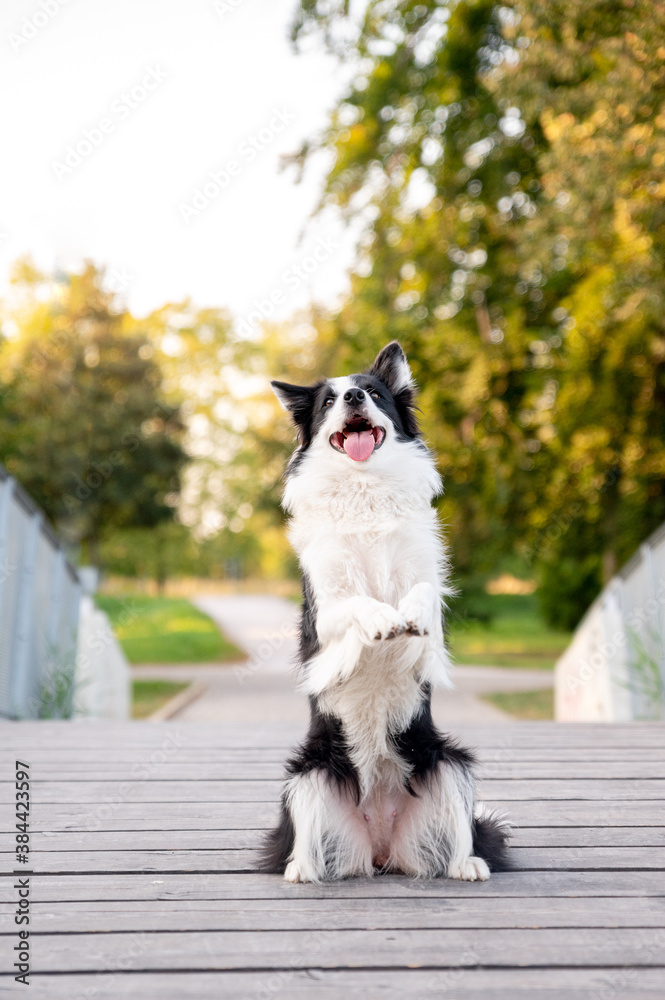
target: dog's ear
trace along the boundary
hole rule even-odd
[[[392,394],[406,435],[413,438],[420,434],[414,411],[416,387],[412,374],[402,347],[397,341],[392,341],[380,351],[368,373],[382,381]]]
[[[386,385],[394,396],[406,389],[413,389],[414,385],[410,368],[403,350],[398,341],[392,341],[380,351],[368,373],[378,378]]]
[[[311,423],[317,387],[299,386],[274,380],[270,383],[282,407],[291,413],[294,422],[298,428],[301,444],[307,436],[307,429]]]

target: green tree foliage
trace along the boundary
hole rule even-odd
[[[180,487],[180,473],[186,458],[181,442],[183,428],[178,408],[165,402],[161,390],[162,376],[146,336],[125,330],[127,315],[117,308],[110,293],[103,289],[103,275],[90,263],[80,274],[62,275],[52,283],[25,264],[18,269],[14,286],[14,305],[8,321],[14,335],[2,349],[2,402],[0,406],[0,459],[72,543],[84,543],[89,558],[94,558],[102,534],[114,528],[152,527],[172,518]]]
[[[665,515],[665,429],[662,313],[665,8],[645,0],[475,2],[369,2],[360,25],[348,15],[346,3],[306,2],[300,4],[293,37],[322,33],[327,45],[358,64],[357,76],[323,132],[299,152],[299,162],[321,147],[334,155],[322,201],[366,222],[350,297],[334,320],[342,366],[357,368],[389,337],[399,336],[411,358],[422,392],[426,431],[439,457],[448,492],[444,505],[458,574],[481,577],[506,553],[517,551],[540,573],[544,591],[556,585],[557,566],[565,559],[570,598],[564,624],[572,625],[601,584]]]
[[[261,395],[268,374],[283,361],[275,334],[266,331],[265,345],[235,337],[230,317],[223,309],[196,309],[190,301],[168,303],[138,321],[105,290],[103,273],[89,265],[83,272],[46,278],[25,260],[16,264],[11,297],[2,310],[4,339],[0,335],[0,457],[74,545],[84,543],[84,556],[100,562],[107,572],[152,578],[163,584],[170,576],[282,576],[296,569],[282,530],[279,506],[280,481],[290,442],[290,429],[275,431],[278,403]],[[309,357],[310,373],[314,373],[311,345],[296,347],[304,338],[301,325],[294,323],[288,352],[293,366],[298,354]]]
[[[203,575],[263,575],[278,577],[296,569],[282,530],[279,506],[280,481],[290,442],[290,431],[274,419],[279,407],[272,394],[266,399],[265,383],[293,346],[292,366],[307,353],[310,360],[309,372],[314,373],[312,345],[298,346],[300,324],[296,321],[289,325],[293,335],[285,341],[268,328],[261,340],[246,340],[235,334],[229,314],[221,309],[197,309],[188,301],[164,306],[140,322],[141,328],[146,330],[164,375],[164,388],[170,401],[179,404],[187,427],[186,446],[190,459],[185,471],[177,518],[191,531],[190,544],[183,550],[181,572]]]
[[[551,582],[562,559],[580,566],[580,587],[591,558],[605,581],[665,517],[665,323],[663,317],[665,187],[665,9],[662,4],[637,0],[627,2],[532,2],[522,5],[519,29],[530,42],[505,85],[528,118],[540,124],[546,144],[539,162],[544,201],[528,230],[546,286],[558,275],[566,276],[556,313],[562,345],[556,352],[561,375],[550,418],[556,431],[545,456],[546,480],[542,489],[542,508],[533,518],[537,528],[547,531],[545,521],[560,517],[570,525],[544,549],[543,574]]]

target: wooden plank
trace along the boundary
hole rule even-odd
[[[167,873],[182,872],[233,872],[256,871],[258,866],[257,850],[239,849],[195,850],[179,851],[162,849],[158,850],[130,851],[80,850],[75,852],[57,851],[31,851],[30,867],[41,875],[122,873],[141,872]],[[0,856],[6,867],[10,865],[13,854],[6,853]]]
[[[177,830],[166,833],[151,830],[135,831],[121,831],[42,833],[33,833],[31,837],[31,849],[35,855],[53,852],[119,852],[130,851],[137,852],[161,850],[193,851],[231,849],[254,849],[265,834],[265,830],[257,829],[223,830],[207,829],[203,830]],[[13,835],[5,834],[0,837],[1,852],[13,850]]]
[[[191,872],[231,872],[254,871],[258,869],[258,852],[254,849],[215,848],[206,850],[119,850],[31,851],[31,868],[42,875],[70,873]],[[665,847],[541,847],[516,847],[511,849],[511,859],[516,870],[587,870],[665,870]],[[0,857],[8,868],[11,863],[12,853],[3,853]],[[255,845],[261,840],[257,834]]]
[[[230,780],[173,781],[153,779],[149,781],[130,780],[116,784],[96,781],[79,781],[75,783],[56,781],[32,781],[32,791],[34,799],[46,803],[77,803],[104,802],[104,798],[113,792],[114,784],[119,795],[148,802],[234,802],[269,801],[277,799],[283,786],[280,780]],[[601,780],[559,778],[523,781],[515,780],[485,780],[480,783],[480,793],[483,797],[506,801],[529,800],[535,797],[553,800],[623,800],[640,799],[665,800],[665,779],[627,780],[615,779]]]
[[[455,968],[490,966],[505,968],[527,965],[600,967],[610,965],[663,966],[662,931],[625,928],[587,928],[582,934],[578,928],[518,929],[474,929],[472,942],[467,929],[418,929],[392,930],[263,931],[260,935],[244,931],[166,932],[129,935],[112,932],[105,934],[41,935],[34,957],[34,972],[66,972],[121,968],[140,970],[179,970],[198,971],[235,969],[326,968],[355,967],[376,968],[402,968],[406,967]]]
[[[33,833],[31,837],[31,847],[34,852],[117,851],[172,850],[182,851],[254,848],[264,835],[266,829],[258,828],[229,830],[212,828],[200,830],[160,830]],[[629,827],[599,828],[587,827],[557,828],[519,827],[512,830],[511,847],[553,847],[584,848],[665,847],[665,827]],[[14,846],[12,833],[0,834],[0,852],[11,852]]]
[[[665,847],[619,847],[613,846],[591,847],[583,846],[513,847],[510,854],[513,865],[520,870],[583,870],[587,871],[620,869],[645,870],[665,870]]]
[[[263,750],[286,754],[304,738],[306,730],[300,729],[273,735],[269,731],[258,735],[258,727],[248,725],[246,739],[225,739],[222,733],[217,733],[216,739],[203,739],[196,728],[184,728],[184,724],[173,730],[156,731],[152,738],[132,739],[130,735],[123,732],[99,732],[80,737],[76,732],[51,735],[45,730],[22,735],[14,729],[15,723],[3,723],[3,731],[6,735],[8,726],[13,735],[9,738],[0,734],[0,755],[11,757],[18,751],[24,752],[32,749],[36,752],[52,750],[63,751],[92,751],[105,746],[122,748],[123,753],[166,753],[170,755],[181,752],[205,754]],[[607,750],[616,753],[622,750],[646,753],[650,750],[662,751],[665,741],[665,732],[660,731],[644,736],[637,727],[633,735],[612,734],[603,738],[600,733],[569,739],[561,723],[562,730],[555,735],[515,733],[511,724],[509,738],[501,737],[501,727],[489,727],[484,733],[471,734],[458,729],[448,733],[483,756],[504,758],[512,753],[518,755],[522,749],[538,752],[539,760],[547,750],[564,751],[568,755]]]
[[[81,748],[64,747],[57,744],[51,747],[33,746],[30,751],[30,765],[48,773],[64,765],[73,769],[92,770],[97,768],[112,772],[115,767],[141,762],[165,768],[182,763],[191,766],[197,764],[231,762],[260,764],[264,762],[280,764],[285,760],[291,748],[277,747],[260,748],[250,747],[203,747],[184,745],[177,748],[177,753],[169,754],[162,749],[114,747],[112,757],[107,743],[101,741],[94,746],[86,747],[84,752]],[[559,745],[513,747],[505,743],[498,747],[480,747],[479,758],[481,763],[489,764],[519,761],[537,762],[604,761],[612,762],[637,761],[651,762],[665,760],[665,739],[661,747],[605,746],[572,747]],[[14,755],[3,751],[2,758],[12,765]]]
[[[324,969],[197,973],[185,972],[151,973],[149,979],[144,973],[118,972],[112,974],[44,975],[35,977],[33,986],[45,997],[72,999],[117,1000],[119,996],[145,1000],[147,995],[165,1000],[272,1000],[279,997],[288,1000],[341,1000],[363,1000],[380,997],[384,1000],[423,1000],[426,996],[438,1000],[446,996],[454,1000],[531,1000],[546,990],[547,1000],[662,1000],[662,970],[646,968],[586,968],[567,969],[544,967],[533,969],[416,969],[330,970]],[[0,986],[16,988],[12,978],[0,976]]]
[[[82,781],[74,783],[55,781],[46,782],[37,780],[30,783],[33,799],[42,803],[72,803],[103,804],[106,797],[113,795],[146,803],[161,802],[243,802],[276,800],[279,796],[282,783],[276,780],[234,781],[221,780],[192,782],[186,781],[159,781],[153,779],[144,781],[129,780],[117,783],[107,783],[92,781]]]
[[[140,761],[97,768],[93,766],[74,768],[66,765],[35,768],[31,763],[31,782],[33,786],[58,781],[73,785],[82,782],[102,785],[134,780],[148,780],[155,782],[218,780],[248,781],[257,780],[282,780],[284,776],[284,766],[282,762],[245,763],[241,762],[222,762],[211,760],[207,762],[184,764],[174,761],[167,765],[156,766]],[[13,786],[14,780],[10,770],[6,769],[7,780],[0,780],[0,794],[6,794]]]
[[[664,810],[662,801],[641,799],[631,800],[559,800],[555,801],[539,799],[535,795],[531,800],[517,801],[506,801],[485,797],[484,801],[490,807],[505,813],[513,824],[520,826],[537,826],[551,828],[559,828],[575,826],[615,827],[636,825],[649,826],[662,826]]]
[[[517,907],[513,898],[384,899],[378,908],[374,899],[346,899],[342,907],[337,899],[306,899],[199,901],[173,899],[154,901],[135,901],[131,906],[113,899],[105,902],[78,902],[75,909],[68,903],[33,903],[31,909],[31,934],[123,931],[208,930],[287,930],[447,928],[641,927],[662,927],[665,920],[665,898],[644,899],[627,897],[615,900],[610,908],[604,898],[572,899],[555,898],[524,900]],[[4,933],[14,934],[14,906],[0,902],[0,926]]]
[[[521,759],[514,761],[499,761],[479,766],[478,778],[527,781],[533,779],[561,778],[563,774],[567,780],[593,779],[600,781],[611,779],[636,780],[645,780],[664,777],[663,762],[653,760],[605,761],[570,760],[563,763],[559,761],[525,761]]]
[[[277,800],[265,802],[155,803],[147,811],[140,801],[123,800],[117,794],[109,796],[109,801],[96,804],[76,803],[61,804],[40,802],[32,811],[32,831],[88,830],[92,831],[135,830],[195,830],[264,828],[274,824],[278,811]],[[581,826],[594,826],[605,829],[624,826],[660,827],[663,822],[663,803],[656,801],[644,800],[603,802],[599,801],[572,801],[560,800],[555,803],[534,798],[530,800],[507,802],[485,798],[487,806],[505,812],[514,825],[558,829]]]
[[[65,878],[34,874],[31,879],[34,899],[43,902],[75,902],[79,900],[114,900],[141,901],[161,899],[219,900],[237,899],[240,907],[245,899],[341,899],[364,898],[379,900],[390,898],[464,898],[509,897],[514,899],[552,897],[665,897],[665,873],[658,871],[646,873],[617,870],[610,872],[556,871],[495,873],[487,882],[468,883],[445,879],[429,880],[412,880],[402,876],[382,876],[371,879],[349,879],[337,883],[294,885],[285,882],[280,876],[254,874],[179,874],[149,873],[98,875],[91,874],[69,875]]]
[[[51,763],[36,767],[31,762],[33,783],[58,780],[70,784],[85,782],[107,783],[148,778],[153,781],[254,780],[281,780],[284,775],[284,764],[280,761],[241,762],[212,759],[206,761],[189,763],[173,760],[160,765],[140,760],[132,762],[109,762],[97,765],[88,763],[77,765]],[[665,761],[566,762],[565,767],[559,762],[520,762],[501,761],[480,766],[477,774],[481,780],[524,781],[546,778],[560,779],[563,771],[567,780],[645,780],[662,778],[665,768]],[[12,770],[5,768],[5,779],[0,779],[0,791],[6,794],[13,785]]]
[[[277,801],[248,803],[155,803],[148,811],[140,801],[123,800],[109,796],[109,801],[96,804],[74,803],[65,805],[40,803],[33,807],[31,825],[32,831],[49,830],[85,830],[90,831],[196,829],[205,830],[217,828],[238,829],[253,827],[268,827],[274,823],[278,814]]]
[[[205,746],[287,747],[304,735],[304,726],[277,723],[257,725],[224,723],[186,723],[173,720],[160,723],[138,722],[119,722],[104,720],[83,720],[75,722],[33,721],[6,723],[0,733],[0,749],[14,750],[17,740],[24,746],[31,740],[42,746],[57,740],[58,746],[84,747],[105,741],[127,747],[159,744],[167,735],[179,734],[191,746]],[[661,722],[647,722],[620,724],[579,724],[547,722],[524,722],[512,721],[506,724],[488,725],[461,725],[446,729],[480,746],[506,744],[527,746],[558,744],[570,746],[616,746],[624,743],[629,746],[664,745],[665,725]]]
[[[552,800],[619,800],[644,799],[661,800],[665,799],[665,779],[626,780],[614,779],[603,780],[591,779],[562,779],[498,780],[482,780],[479,785],[479,794],[487,798],[500,799],[508,803],[513,800],[529,800],[535,797]]]
[[[511,836],[511,845],[518,847],[603,847],[612,848],[635,847],[661,847],[665,845],[665,827],[626,827],[514,827]]]

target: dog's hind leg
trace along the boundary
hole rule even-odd
[[[473,808],[474,790],[473,777],[466,768],[442,760],[427,779],[413,783],[416,796],[407,804],[404,817],[398,825],[390,865],[411,875],[419,877],[435,877],[444,875],[461,880],[486,880],[490,873],[486,862],[473,854]]]
[[[488,879],[491,874],[485,860],[473,854],[473,805],[475,790],[473,777],[463,768],[443,762],[439,766],[445,821],[449,834],[450,853],[446,873],[449,878],[472,881]]]
[[[284,871],[285,880],[292,882],[319,882],[337,879],[352,875],[371,875],[373,871],[371,843],[356,806],[347,792],[335,786],[322,771],[313,770],[296,775],[288,780],[285,792],[285,801],[293,831],[293,846]]]

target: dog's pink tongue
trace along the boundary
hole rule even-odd
[[[365,431],[349,433],[344,442],[344,448],[347,454],[355,461],[364,461],[368,459],[374,450],[375,443],[373,435],[371,431],[367,430]]]

